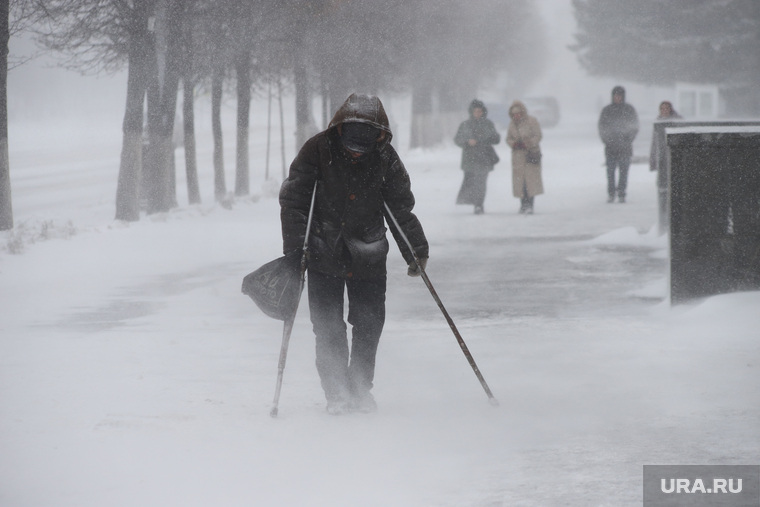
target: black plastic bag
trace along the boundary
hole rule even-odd
[[[248,295],[265,314],[273,318],[284,321],[294,316],[298,306],[302,289],[300,260],[301,262],[302,251],[295,251],[284,256],[267,263],[244,277],[242,285],[242,293]]]

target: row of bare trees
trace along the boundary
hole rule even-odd
[[[228,194],[224,177],[221,108],[224,93],[235,91],[237,107],[235,195],[244,197],[250,190],[248,146],[251,94],[257,87],[285,85],[294,90],[298,146],[317,130],[311,108],[313,93],[322,96],[322,125],[350,92],[410,91],[414,116],[426,121],[413,121],[412,146],[428,145],[440,139],[424,133],[435,125],[435,112],[455,110],[460,113],[482,84],[500,72],[509,72],[514,82],[528,82],[540,72],[543,48],[539,22],[529,0],[304,0],[14,0],[18,14],[32,17],[26,28],[33,30],[40,45],[65,57],[63,65],[87,74],[127,69],[128,84],[116,202],[116,220],[137,221],[140,215],[142,197],[147,213],[165,212],[177,205],[172,142],[180,88],[182,92],[182,116],[189,203],[200,202],[195,147],[193,101],[198,89],[211,91],[215,195],[221,201]],[[7,195],[0,193],[0,205],[10,207],[10,183]],[[0,150],[7,155],[7,134]],[[0,169],[0,191],[5,180]]]

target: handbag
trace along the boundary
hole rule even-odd
[[[352,265],[352,270],[355,276],[366,271],[379,264],[384,263],[389,251],[389,243],[385,235],[386,228],[382,227],[372,236],[366,240],[355,238],[345,238],[344,241],[351,255]]]
[[[526,162],[530,164],[534,164],[536,165],[541,163],[542,154],[540,150],[536,149],[538,150],[529,150],[526,155]]]

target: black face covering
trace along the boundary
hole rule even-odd
[[[381,133],[380,129],[369,124],[357,122],[342,123],[341,130],[341,138],[344,145],[348,150],[358,153],[367,153],[375,149],[377,145],[377,140]]]

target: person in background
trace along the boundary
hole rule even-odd
[[[612,91],[612,102],[603,108],[598,121],[598,129],[600,137],[605,146],[605,154],[607,171],[608,193],[608,203],[614,202],[616,194],[619,203],[625,203],[628,173],[633,152],[633,142],[639,130],[639,121],[637,113],[633,106],[626,103],[625,90],[622,86],[615,86]],[[619,169],[617,184],[615,180],[616,170]]]
[[[420,222],[412,211],[415,204],[409,175],[391,143],[392,134],[383,105],[377,96],[352,94],[336,112],[327,129],[306,141],[291,165],[288,178],[283,182],[279,195],[284,254],[303,248],[312,194],[316,192],[315,203],[308,245],[308,297],[311,320],[316,338],[316,366],[327,401],[326,410],[331,414],[375,411],[377,406],[372,393],[376,353],[385,320],[386,261],[389,248],[384,220],[388,223],[408,268],[408,276],[419,276],[427,263],[429,247]],[[421,267],[386,213],[386,203],[413,248]],[[344,290],[348,296],[348,322],[353,327],[350,352],[344,315]]]
[[[464,177],[456,200],[456,204],[469,204],[474,205],[474,214],[484,214],[484,201],[486,193],[488,175],[493,169],[499,158],[493,146],[500,142],[500,136],[491,120],[487,119],[487,109],[482,101],[474,99],[469,106],[469,118],[460,124],[454,140],[455,144],[462,148],[461,168],[464,172]]]
[[[683,117],[675,111],[671,102],[669,101],[662,101],[659,106],[659,114],[656,120],[662,120],[673,119],[671,120],[683,119]]]
[[[544,192],[543,188],[540,143],[542,136],[540,125],[536,118],[529,115],[526,107],[521,101],[517,100],[510,106],[509,115],[511,120],[507,132],[506,142],[512,150],[512,169],[513,195],[521,199],[520,214],[532,214],[534,210],[534,197]]]
[[[671,102],[669,101],[662,101],[659,106],[659,113],[656,119],[657,121],[680,120],[684,118],[675,111]],[[658,149],[656,136],[653,135],[650,151],[650,171],[658,171],[660,160],[657,159],[660,154]]]

